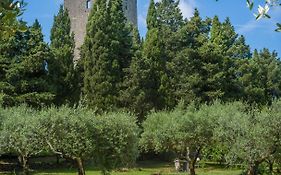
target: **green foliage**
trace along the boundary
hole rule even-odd
[[[3,118],[0,119],[4,119],[0,130],[1,134],[0,139],[0,150],[5,153],[14,153],[19,157],[19,161],[25,173],[28,171],[28,160],[31,156],[35,156],[44,150],[44,142],[39,133],[38,133],[41,129],[38,123],[38,116],[36,111],[27,107],[24,105],[22,106],[16,107],[4,110],[1,110]]]
[[[107,170],[111,170],[115,168],[124,167],[129,167],[133,166],[135,162],[138,155],[138,137],[139,131],[135,118],[131,115],[126,113],[119,112],[115,113],[106,113],[102,115],[95,117],[94,121],[95,129],[93,135],[93,139],[95,144],[94,153],[94,158],[99,166],[106,172]]]
[[[228,162],[235,163],[241,161],[243,161],[248,168],[248,174],[254,175],[257,174],[259,165],[276,153],[276,152],[280,146],[280,139],[279,135],[280,133],[279,129],[277,129],[280,122],[280,116],[275,107],[280,102],[277,102],[273,108],[259,110],[255,108],[247,112],[236,107],[232,107],[220,117],[218,119],[217,126],[215,130],[215,138],[217,138],[220,143],[226,146],[228,150],[227,157],[226,157]]]
[[[51,108],[43,110],[40,114],[40,121],[42,138],[46,138],[45,143],[49,146],[50,151],[60,154],[66,158],[70,158],[74,160],[77,158],[83,158],[81,159],[89,158],[91,154],[93,147],[93,142],[91,141],[92,127],[91,123],[92,113],[91,111],[87,111],[82,108],[73,109],[68,107],[64,106],[60,108]]]
[[[59,108],[52,107],[43,109],[39,111],[25,106],[20,106],[6,109],[0,108],[0,154],[7,154],[12,153],[17,155],[24,170],[24,172],[28,172],[28,160],[31,156],[35,156],[44,151],[45,153],[59,155],[63,157],[74,161],[78,169],[78,174],[85,174],[84,161],[89,160],[94,160],[96,164],[101,167],[104,174],[115,168],[124,167],[131,167],[134,163],[138,155],[138,141],[139,129],[136,123],[135,117],[127,113],[120,112],[112,113],[106,113],[102,115],[96,116],[92,110],[79,107],[73,108],[63,106]]]
[[[149,7],[146,21],[147,23],[147,29],[150,30],[150,29],[159,27],[159,24],[157,18],[157,14],[155,5],[155,1],[154,0],[150,0],[150,3]]]
[[[158,2],[157,2],[155,6],[156,6],[156,10],[157,18],[156,18],[159,24],[162,28],[167,28],[172,31],[175,32],[183,25],[183,17],[181,11],[179,7],[179,2],[181,1],[175,0],[163,0]]]
[[[241,75],[239,77],[239,81],[243,87],[243,93],[242,91],[244,101],[248,101],[250,103],[256,103],[265,105],[271,103],[274,98],[279,98],[280,94],[280,75],[281,77],[280,70],[280,62],[275,52],[271,53],[266,48],[259,53],[255,51],[252,59],[243,61],[240,67],[240,71]]]
[[[47,44],[43,40],[43,35],[41,31],[41,27],[37,19],[34,24],[25,32],[18,32],[15,36],[11,37],[8,41],[3,42],[0,46],[0,57],[1,63],[0,69],[2,74],[0,78],[1,86],[2,101],[1,103],[5,106],[11,106],[20,103],[26,103],[29,105],[35,106],[37,107],[43,104],[49,104],[52,102],[54,95],[52,92],[52,88],[50,80],[49,66],[48,63],[52,61],[52,56]]]
[[[17,19],[22,13],[23,7],[23,2],[16,1],[12,0],[2,0],[0,3],[0,22],[1,20],[0,27],[0,41],[3,41],[9,39],[9,37],[13,36],[17,31],[21,31],[22,32],[26,30],[26,26],[19,22]],[[18,7],[19,3],[22,7]]]
[[[48,62],[51,62],[52,56],[48,46],[43,40],[43,36],[41,27],[38,21],[36,20],[29,30],[29,36],[27,42],[27,52],[22,55],[20,55],[20,59],[13,67],[9,72],[9,80],[16,88],[17,99],[19,103],[26,103],[33,106],[40,106],[43,104],[51,104],[54,97],[54,94],[51,92],[52,88],[50,83],[49,72],[49,67]]]
[[[157,152],[171,151],[175,151],[179,157],[182,156],[190,163],[190,173],[193,175],[195,174],[195,165],[196,161],[200,154],[202,149],[210,143],[211,143],[213,134],[213,116],[209,116],[209,108],[206,106],[202,106],[201,110],[197,110],[194,105],[190,105],[186,110],[178,108],[173,111],[169,112],[164,112],[166,111],[156,113],[154,112],[149,115],[146,120],[143,124],[144,131],[141,136],[140,144],[143,149],[147,151],[149,150],[153,150]]]
[[[74,50],[75,46],[74,39],[74,35],[71,31],[71,27],[70,20],[68,13],[68,11],[63,9],[63,6],[61,6],[57,16],[54,17],[54,23],[51,32],[51,43],[50,45],[52,53],[56,59],[52,62],[50,62],[52,69],[53,75],[54,81],[56,88],[56,103],[58,104],[73,103],[73,95],[71,96],[70,94],[74,94],[75,88],[78,88],[75,84],[79,84],[75,79],[75,73],[73,60],[74,58]]]
[[[131,56],[131,50],[132,44],[129,30],[126,26],[126,21],[121,9],[122,9],[122,2],[119,0],[113,0],[115,1],[110,1],[108,5],[105,1],[96,1],[89,17],[89,21],[87,27],[87,32],[84,44],[82,50],[82,59],[84,59],[84,86],[83,90],[88,106],[93,107],[97,107],[100,111],[113,109],[119,106],[118,101],[118,97],[121,85],[125,76],[123,70],[129,67]]]

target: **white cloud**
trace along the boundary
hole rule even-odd
[[[189,18],[193,16],[193,12],[195,7],[196,7],[195,0],[181,0],[179,6],[181,10],[183,15],[185,18]]]
[[[196,6],[195,0],[180,0],[180,2],[179,6],[182,12],[184,18],[189,18],[193,16],[193,13],[194,9]],[[162,0],[160,0],[155,0],[155,2],[158,2]]]
[[[138,14],[138,23],[140,31],[143,37],[144,33],[145,35],[146,29],[146,21],[147,11],[149,6],[149,2],[147,0],[145,4],[145,5],[141,2],[139,2],[139,5],[143,5],[139,7],[138,10],[140,10]],[[179,6],[182,12],[184,18],[189,18],[193,16],[193,12],[195,8],[198,5],[195,2],[195,0],[180,0],[180,2]],[[162,0],[160,0],[155,0],[155,2],[158,2]]]

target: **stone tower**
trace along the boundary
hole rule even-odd
[[[75,60],[78,60],[80,56],[79,55],[79,49],[83,43],[86,32],[86,26],[88,18],[88,16],[92,6],[92,4],[96,0],[64,0],[64,7],[69,10],[69,14],[71,21],[71,28],[75,35],[75,42],[76,46],[75,51]],[[130,22],[137,26],[137,0],[124,0],[123,3],[123,7],[125,15]]]

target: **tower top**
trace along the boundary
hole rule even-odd
[[[91,9],[95,0],[64,0],[64,6],[69,12],[69,14],[71,22],[71,29],[74,33],[75,37],[75,47],[76,45],[74,59],[77,60],[79,59],[79,49],[82,45],[84,41],[84,38],[86,34],[86,26],[88,19],[89,13]],[[123,10],[126,17],[127,17],[128,21],[137,26],[137,0],[123,0]]]

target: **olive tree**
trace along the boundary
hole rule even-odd
[[[43,139],[44,137],[44,142],[47,146],[50,151],[67,159],[70,159],[77,163],[76,164],[78,169],[78,175],[84,175],[85,173],[84,163],[83,161],[88,158],[91,158],[93,147],[95,146],[92,139],[93,123],[91,117],[93,117],[91,111],[80,108],[75,109],[63,106],[65,107],[44,109],[41,113],[40,122],[40,132]]]
[[[261,110],[253,108],[255,109],[244,111],[237,109],[233,111],[227,112],[222,116],[218,120],[215,130],[214,134],[216,138],[228,148],[227,159],[229,163],[234,163],[239,162],[241,159],[247,167],[247,175],[257,175],[258,171],[259,165],[274,155],[280,146],[280,120],[281,115],[277,114],[270,109],[265,109]]]
[[[96,162],[102,169],[102,174],[109,174],[110,170],[121,167],[129,167],[134,164],[138,155],[138,143],[139,129],[136,123],[137,121],[135,117],[127,113],[119,112],[111,113],[106,113],[102,115],[96,116],[94,119],[94,124],[95,128],[93,138],[95,145],[93,155],[93,157]]]
[[[174,151],[182,155],[185,155],[186,159],[189,163],[190,174],[195,175],[195,165],[196,161],[200,154],[203,148],[209,144],[212,140],[213,132],[213,120],[208,114],[208,110],[205,106],[198,110],[191,106],[186,110],[177,109],[170,112],[165,112],[151,113],[143,124],[144,131],[142,134],[140,143],[142,148],[145,150],[153,150],[157,152],[168,151]]]
[[[5,153],[13,153],[17,155],[20,163],[23,169],[23,173],[28,174],[29,169],[28,165],[28,161],[30,157],[38,154],[43,151],[44,147],[43,141],[38,133],[40,129],[38,122],[38,118],[37,114],[39,114],[34,110],[29,108],[23,105],[23,106],[16,107],[8,109],[4,112],[4,120],[1,129],[1,146]]]
[[[85,173],[84,161],[86,160],[93,159],[102,169],[103,174],[107,174],[111,169],[123,166],[127,166],[135,161],[138,154],[138,127],[135,118],[128,114],[124,113],[111,113],[100,115],[95,115],[94,112],[88,109],[78,108],[61,107],[59,108],[51,108],[41,111],[40,124],[41,128],[40,132],[44,140],[50,151],[65,158],[75,161],[78,169],[78,175],[84,175]]]

